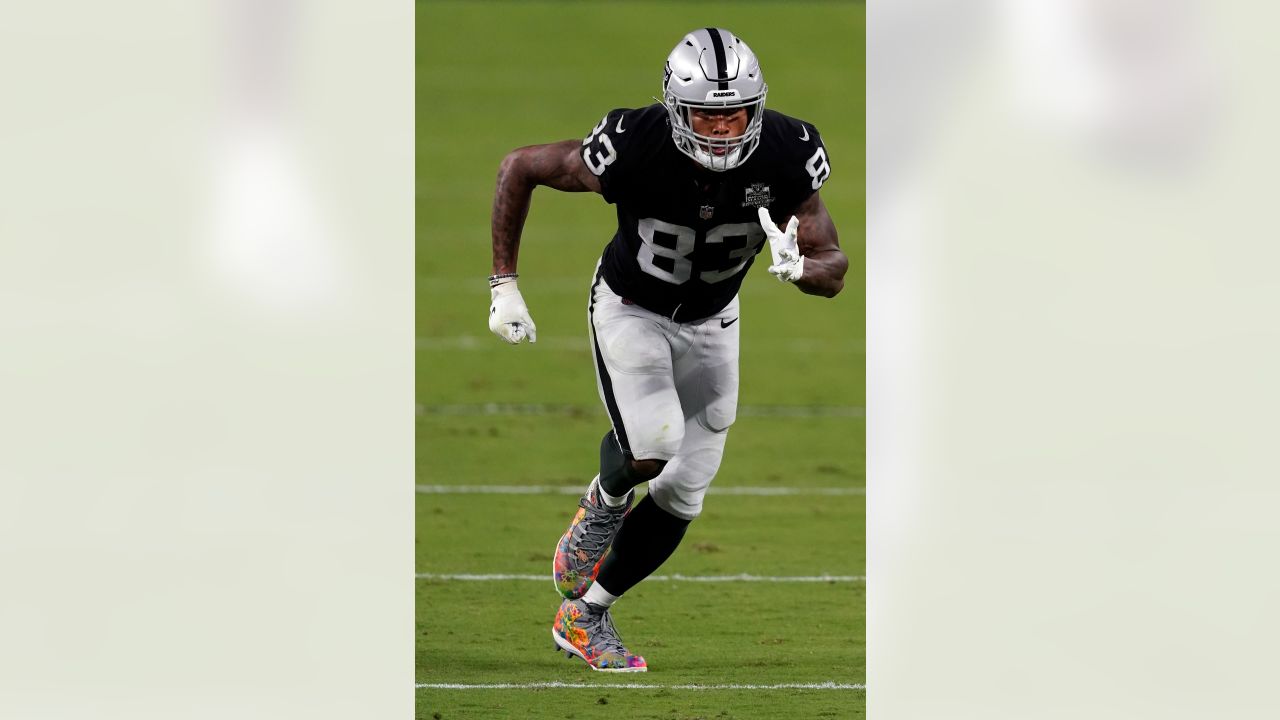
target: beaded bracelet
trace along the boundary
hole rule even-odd
[[[491,288],[495,287],[507,279],[514,280],[518,277],[518,273],[512,272],[510,273],[502,273],[489,276],[488,280]]]

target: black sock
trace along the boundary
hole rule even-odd
[[[623,522],[597,577],[597,583],[610,594],[621,595],[660,567],[679,545],[690,522],[672,515],[659,507],[647,494],[630,512]]]
[[[620,498],[625,496],[632,488],[645,481],[637,476],[628,459],[621,450],[612,429],[604,435],[600,447],[600,487],[611,496]]]

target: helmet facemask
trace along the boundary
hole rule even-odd
[[[730,102],[691,102],[677,97],[669,91],[665,93],[664,101],[671,123],[674,142],[679,150],[709,170],[718,171],[730,170],[745,162],[759,145],[767,85],[758,96]],[[742,135],[731,137],[698,134],[694,129],[693,115],[695,111],[731,112],[738,109],[745,109],[748,117],[746,128]]]
[[[726,29],[706,28],[688,33],[669,55],[664,73],[662,101],[668,112],[674,143],[679,150],[709,170],[720,172],[733,169],[746,161],[759,145],[767,91],[757,58],[747,45]],[[747,123],[743,134],[732,137],[699,134],[694,129],[694,113],[698,111],[733,112],[740,109],[747,111]]]

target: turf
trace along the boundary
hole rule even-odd
[[[732,431],[716,487],[861,488],[864,482],[863,117],[863,6],[855,3],[591,3],[420,2],[417,7],[417,484],[582,486],[592,477],[599,438],[609,425],[599,406],[586,338],[585,295],[595,261],[614,229],[613,209],[594,196],[536,191],[520,254],[521,288],[538,326],[538,344],[508,347],[487,333],[490,208],[497,163],[516,146],[584,136],[609,108],[644,106],[657,91],[666,52],[687,29],[719,23],[742,35],[759,55],[770,87],[769,106],[816,124],[833,159],[834,174],[822,191],[851,264],[846,291],[833,300],[803,296],[754,267],[742,290],[742,412]],[[546,574],[545,582],[418,579],[416,673],[419,684],[590,683],[591,689],[416,689],[419,718],[856,718],[864,715],[865,694],[858,690],[715,690],[595,688],[627,681],[670,686],[692,684],[865,683],[865,587],[859,582],[805,584],[650,582],[640,584],[616,607],[615,618],[623,637],[652,667],[648,674],[606,675],[552,652],[549,625],[558,603],[549,574],[551,549],[575,507],[572,494],[492,495],[421,493],[417,495],[417,573]],[[776,497],[709,495],[704,513],[661,574],[865,575],[864,506],[862,495]]]
[[[557,416],[475,417],[444,415],[418,418],[418,475],[421,483],[468,485],[584,485],[597,471],[599,441],[609,426],[607,417],[593,406],[590,413]],[[862,419],[837,417],[739,417],[730,433],[716,486],[835,487],[863,487]],[[579,372],[581,382],[592,385],[590,365]],[[519,453],[519,462],[494,461],[514,453]]]
[[[807,586],[804,594],[784,585],[755,585],[743,591],[735,586],[688,583],[641,583],[625,598],[634,609],[616,614],[616,623],[629,644],[642,650],[653,670],[647,673],[620,675],[589,672],[582,662],[554,651],[548,623],[558,604],[549,582],[542,586],[520,581],[486,583],[484,593],[503,600],[489,603],[451,601],[457,583],[418,582],[420,607],[448,605],[447,617],[419,624],[418,653],[419,682],[513,683],[558,682],[603,685],[627,682],[662,684],[803,684],[821,680],[859,683],[865,674],[861,609],[866,602],[862,586],[853,583]],[[418,690],[420,717],[467,718],[515,717],[517,709],[534,718],[597,717],[625,718],[672,717],[858,717],[864,698],[858,691],[773,690],[769,691],[641,690],[602,687],[598,689]],[[598,697],[608,697],[609,711],[595,707]],[[502,652],[495,652],[495,639],[501,643]],[[498,711],[504,703],[511,715]]]

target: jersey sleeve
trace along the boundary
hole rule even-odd
[[[610,203],[615,203],[624,190],[629,180],[630,164],[627,150],[630,138],[626,134],[633,111],[624,108],[613,110],[606,114],[582,141],[582,157],[589,171],[599,178],[604,199]]]
[[[806,158],[804,166],[811,191],[815,192],[821,188],[830,177],[832,170],[831,160],[816,127],[802,123],[808,131],[809,139],[807,143],[802,143],[803,149],[802,153]]]
[[[831,158],[825,147],[817,128],[800,120],[792,120],[791,126],[783,136],[787,145],[784,172],[787,178],[787,200],[785,204],[791,208],[797,207],[823,186],[831,176],[832,170]]]

